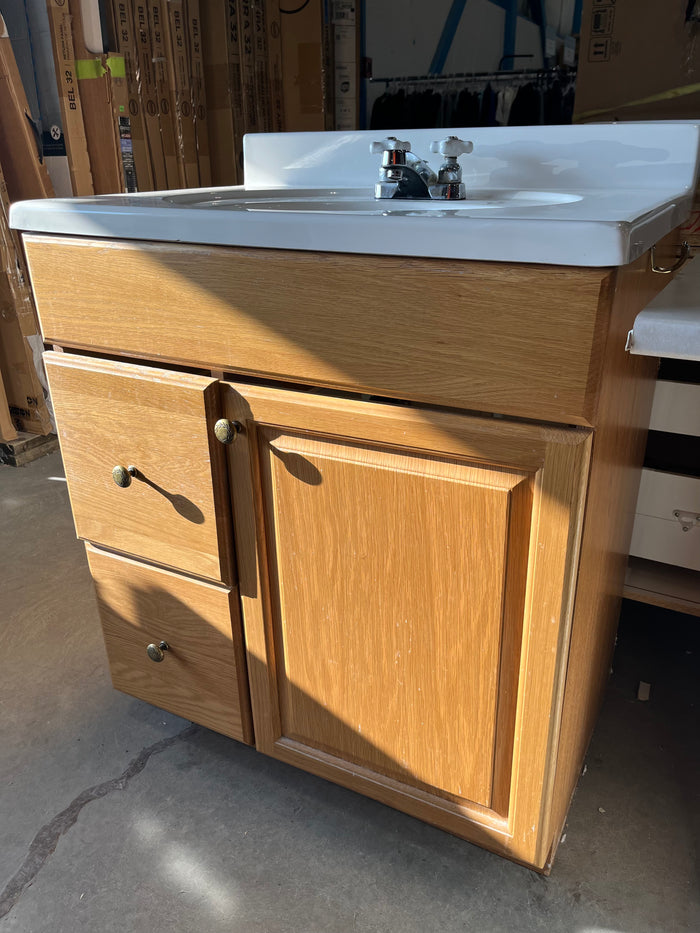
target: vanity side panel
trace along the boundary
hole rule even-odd
[[[601,345],[598,313],[600,287],[610,270],[550,266],[163,244],[24,235],[45,340],[60,345],[373,394],[541,420],[589,425],[595,409]]]
[[[634,356],[625,351],[627,333],[632,327],[636,316],[669,281],[669,277],[651,272],[648,254],[635,263],[619,269],[611,279],[610,289],[601,299],[607,304],[610,323],[604,356],[578,580],[564,696],[548,832],[552,841],[551,864],[607,685],[620,609],[621,599],[658,362],[655,358]],[[661,245],[669,246],[669,237]]]

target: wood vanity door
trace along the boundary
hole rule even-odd
[[[230,523],[227,500],[225,456],[213,433],[219,398],[219,384],[212,378],[111,361],[88,358],[66,353],[46,353],[44,357],[54,406],[74,518],[79,537],[110,548],[215,581],[231,582]],[[124,488],[117,485],[112,475],[114,466],[135,467],[138,475]]]
[[[556,733],[556,717],[549,714],[561,690],[591,433],[580,429],[555,429],[464,415],[233,384],[225,392],[226,415],[244,427],[230,449],[234,520],[256,739],[262,751],[346,785],[459,834],[528,861],[534,856]]]

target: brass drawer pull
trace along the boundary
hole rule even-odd
[[[137,476],[138,470],[132,465],[125,467],[117,464],[112,470],[112,476],[114,481],[119,487],[124,488],[130,486],[132,479]]]
[[[159,644],[152,643],[147,646],[146,650],[149,658],[155,662],[162,662],[164,659],[164,652],[168,650],[170,646],[164,641],[160,641]]]
[[[235,421],[231,421],[227,419],[220,419],[215,423],[214,430],[216,438],[223,444],[231,444],[242,430],[242,426],[240,422]]]

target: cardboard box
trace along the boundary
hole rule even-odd
[[[325,130],[323,72],[324,60],[322,0],[311,0],[294,15],[283,15],[281,22],[285,128],[289,131],[321,131]]]
[[[52,431],[52,421],[44,396],[44,390],[38,372],[41,362],[42,341],[24,259],[15,234],[10,230],[8,222],[9,196],[4,177],[0,169],[0,369],[10,414],[15,427],[30,433],[45,435]]]
[[[228,63],[228,82],[233,118],[234,150],[236,169],[239,184],[243,184],[243,138],[245,131],[245,116],[242,59],[242,48],[240,28],[240,0],[228,0],[228,43],[227,47]]]
[[[206,96],[212,181],[213,185],[234,185],[238,183],[238,166],[239,162],[234,131],[234,126],[240,126],[242,121],[240,94],[240,73],[236,62],[236,70],[239,92],[236,98],[233,93],[230,72],[235,67],[229,58],[229,43],[233,42],[238,55],[238,18],[235,0],[207,0],[200,8],[202,29],[203,69]]]
[[[282,54],[281,19],[279,0],[266,0],[265,6],[267,38],[268,76],[270,90],[271,130],[276,133],[285,130],[284,119],[284,104]]]
[[[185,187],[197,187],[199,183],[199,173],[196,138],[193,114],[187,35],[187,19],[183,0],[168,0],[168,25],[170,36],[170,48],[172,56],[172,66],[171,81],[173,82],[178,146],[181,160],[184,167]]]
[[[150,39],[147,4],[143,2],[133,2],[132,8],[134,31],[138,53],[137,55],[138,67],[137,73],[142,113],[145,125],[147,141],[153,175],[153,190],[166,190],[168,186],[163,148],[160,135],[159,112],[159,105]]]
[[[254,43],[253,0],[237,0],[238,12],[238,36],[240,52],[240,64],[243,102],[243,133],[259,132],[258,109],[256,105],[256,85]]]
[[[574,120],[587,122],[615,120],[694,119],[700,115],[700,22],[685,19],[689,9],[688,0],[666,0],[662,3],[636,0],[584,0],[582,15]]]
[[[94,190],[76,71],[70,15],[65,5],[65,0],[47,0],[47,8],[52,41],[55,70],[60,102],[63,131],[70,174],[72,191],[75,196],[88,196],[93,194]]]
[[[112,80],[105,55],[96,55],[88,50],[83,33],[79,0],[69,0],[76,70],[94,189],[96,194],[117,193],[125,190],[125,184],[118,127],[113,110]]]
[[[0,0],[0,5],[11,40],[18,68],[31,113],[36,117],[40,136],[39,148],[57,196],[72,197],[72,190],[61,107],[54,63],[53,45],[46,0]]]
[[[622,120],[700,119],[700,22],[688,18],[691,7],[686,0],[667,0],[663,3],[641,3],[637,0],[584,0],[574,114],[574,120],[585,122]],[[681,237],[700,249],[700,181],[690,217],[680,230]]]
[[[333,45],[333,72],[334,126],[335,130],[354,130],[358,128],[359,118],[359,12],[356,0],[331,0],[331,10]]]
[[[14,440],[17,436],[17,432],[14,425],[10,411],[1,371],[0,372],[0,440],[5,442]]]
[[[130,119],[131,139],[136,187],[137,191],[151,191],[154,187],[153,171],[147,139],[144,119],[138,85],[138,52],[131,5],[127,0],[112,0],[111,6],[114,40],[117,50],[124,60],[125,75],[127,92],[127,103]]]
[[[122,178],[123,190],[130,192],[138,191],[137,185],[129,108],[129,102],[124,57],[117,53],[108,53],[105,57],[105,65],[110,81],[110,94],[116,142],[119,152],[122,169]]]
[[[175,89],[173,85],[173,55],[169,40],[168,13],[168,2],[163,3],[158,0],[148,0],[148,20],[154,72],[158,101],[158,114],[165,165],[167,186],[170,190],[187,186],[184,163],[178,142],[176,127]]]
[[[199,0],[188,0],[187,7],[189,28],[188,33],[189,44],[188,48],[191,76],[192,96],[200,185],[205,188],[211,186],[212,182],[205,84],[204,80],[201,21]]]
[[[0,164],[3,170],[10,199],[18,200],[53,196],[53,190],[49,176],[38,150],[38,133],[35,129],[5,23],[0,14]]]
[[[270,132],[272,128],[272,110],[270,92],[269,67],[267,40],[266,7],[265,0],[251,0],[253,32],[253,53],[255,80],[255,101],[258,132]]]

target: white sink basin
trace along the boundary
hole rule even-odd
[[[631,262],[685,220],[689,212],[697,173],[700,124],[668,121],[661,123],[638,123],[430,130],[395,130],[396,135],[411,141],[414,153],[427,157],[433,138],[449,134],[474,141],[473,153],[460,157],[468,194],[466,201],[375,200],[373,194],[380,158],[368,151],[376,132],[260,134],[245,137],[245,186],[238,187],[25,202],[12,205],[11,224],[18,229],[42,233],[270,248],[612,267]]]
[[[466,212],[489,209],[527,210],[545,205],[570,203],[582,200],[582,196],[561,192],[516,191],[502,190],[470,192],[466,200],[421,200],[377,199],[363,191],[355,193],[339,190],[309,193],[303,196],[279,190],[274,197],[268,192],[261,192],[259,196],[253,198],[234,189],[218,193],[197,191],[166,196],[165,200],[175,205],[186,205],[193,208],[246,211],[287,211],[311,213],[358,213],[378,215],[397,214],[420,215],[426,213]]]

